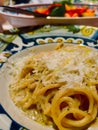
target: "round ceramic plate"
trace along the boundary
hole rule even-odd
[[[94,27],[86,26],[78,26],[74,25],[68,26],[54,26],[46,25],[48,26],[44,26],[37,29],[28,33],[21,34],[17,35],[8,35],[0,34],[1,43],[0,46],[0,64],[1,68],[0,75],[0,130],[24,130],[28,128],[28,129],[45,130],[52,130],[52,128],[47,128],[35,122],[32,122],[26,117],[22,114],[17,109],[14,105],[9,96],[8,89],[7,85],[8,87],[9,82],[12,77],[8,76],[9,74],[9,68],[7,68],[7,64],[10,59],[15,59],[20,58],[30,53],[31,48],[33,48],[35,50],[36,47],[37,52],[41,51],[42,49],[46,50],[46,48],[49,49],[48,45],[52,46],[56,44],[54,43],[58,43],[62,42],[66,44],[67,43],[71,43],[75,44],[86,45],[98,49],[98,29]],[[7,87],[6,89],[2,89],[3,87],[1,86],[5,86]],[[13,58],[8,58],[11,56]],[[97,127],[96,130],[98,129]]]

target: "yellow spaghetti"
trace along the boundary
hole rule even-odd
[[[82,130],[87,129],[92,122],[96,121],[97,116],[98,112],[98,56],[98,51],[95,49],[85,46],[66,44],[64,45],[58,45],[53,51],[41,52],[27,58],[20,70],[16,75],[15,80],[10,86],[9,89],[10,95],[15,105],[24,111],[29,117],[34,119],[36,121],[42,123],[42,121],[47,125],[51,125],[55,128],[61,130]]]

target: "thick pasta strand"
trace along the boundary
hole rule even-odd
[[[59,91],[55,96],[53,99],[52,104],[51,113],[52,111],[52,116],[54,121],[58,126],[59,128],[58,122],[60,122],[60,120],[63,120],[63,123],[66,125],[64,126],[68,126],[72,124],[71,128],[72,127],[82,127],[89,123],[96,118],[97,114],[96,111],[94,117],[92,117],[94,109],[94,108],[98,109],[93,105],[97,102],[94,102],[94,98],[92,94],[92,93],[89,88],[83,87],[84,88],[77,87],[79,88],[75,87],[77,88],[73,88],[67,89],[68,90],[61,92],[63,91]],[[85,110],[81,110],[84,109],[79,107],[82,105],[82,101],[81,99],[80,106],[77,107],[77,102],[75,102],[74,97],[74,95],[78,95],[77,94],[84,96],[86,96],[88,100],[88,106]],[[71,97],[73,101],[74,99],[74,101],[73,105],[71,100],[70,104],[66,99],[66,96],[68,100],[68,96],[70,99]],[[78,119],[75,117],[80,117],[80,119]],[[61,108],[62,106],[63,103],[63,108]],[[62,100],[63,99],[65,98],[65,100]],[[62,123],[62,122],[60,123],[61,125]],[[62,101],[61,103],[60,100]],[[56,108],[56,112],[55,110]],[[68,115],[68,119],[67,117]],[[73,119],[72,117],[73,115]],[[63,125],[62,126],[63,128]]]
[[[96,101],[98,101],[98,91],[96,87],[97,86],[92,85],[94,86],[90,86],[92,93]]]

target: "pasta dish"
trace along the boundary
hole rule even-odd
[[[98,112],[98,56],[98,50],[96,49],[85,46],[72,44],[57,44],[54,50],[44,51],[32,55],[26,57],[24,61],[21,59],[14,67],[17,72],[14,76],[14,80],[9,87],[9,92],[12,100],[17,107],[21,110],[30,118],[42,124],[47,126],[51,126],[57,130],[86,130],[92,123],[96,121]]]

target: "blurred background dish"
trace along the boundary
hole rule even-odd
[[[97,23],[98,19],[98,14],[97,10],[98,8],[96,5],[96,12],[95,10],[95,6],[92,6],[88,5],[87,9],[89,10],[89,14],[88,12],[85,12],[84,16],[78,16],[79,10],[83,10],[85,7],[86,6],[79,7],[81,6],[77,7],[71,5],[71,7],[67,5],[66,10],[65,8],[66,12],[63,11],[64,16],[62,16],[62,8],[60,8],[58,7],[59,10],[54,10],[58,8],[55,7],[52,12],[49,13],[53,14],[46,17],[47,18],[43,17],[36,17],[29,15],[24,15],[18,12],[19,13],[16,13],[12,11],[8,11],[0,9],[0,14],[2,14],[6,21],[7,21],[14,27],[19,27],[34,26],[50,24],[57,25],[75,24],[80,25],[80,24],[83,25],[98,26],[98,21]],[[39,13],[45,14],[44,13],[46,12],[50,10],[47,10],[51,8],[50,6],[54,4],[25,4],[26,5],[21,5],[21,8],[26,9],[31,11],[35,11],[35,10]],[[14,7],[20,8],[20,4],[18,7],[18,5]],[[68,8],[69,15],[67,12],[66,14]],[[76,13],[72,13],[75,11],[76,11]],[[71,16],[69,16],[70,14],[71,11]],[[60,11],[60,13],[57,12]],[[75,10],[72,9],[74,8]]]

